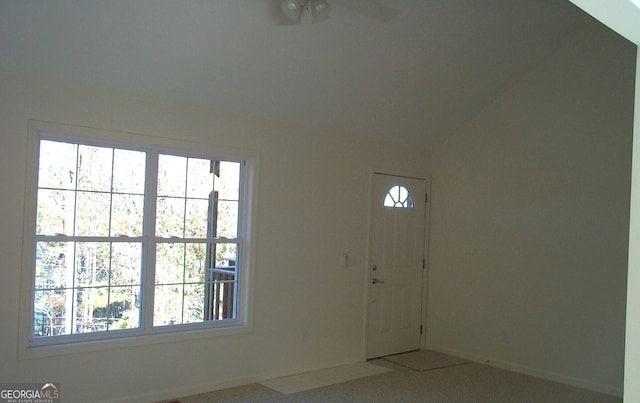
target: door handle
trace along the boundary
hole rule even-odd
[[[372,278],[370,283],[374,285],[379,283],[382,284],[385,282],[376,278]]]

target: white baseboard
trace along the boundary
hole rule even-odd
[[[623,388],[612,385],[589,381],[531,367],[521,364],[498,360],[491,357],[476,354],[452,349],[436,345],[431,345],[427,344],[423,348],[455,356],[474,362],[483,364],[515,372],[540,378],[547,380],[577,387],[621,398],[623,395]]]

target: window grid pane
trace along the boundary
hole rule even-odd
[[[238,280],[237,272],[238,244],[229,242],[215,243],[192,243],[175,241],[160,243],[156,246],[156,256],[155,295],[154,300],[155,304],[153,326],[164,326],[227,319],[235,319],[237,310],[236,303]]]
[[[220,161],[188,157],[179,157],[160,154],[158,160],[158,179],[156,209],[156,236],[161,238],[156,246],[156,264],[153,326],[161,326],[236,318],[237,272],[237,244],[228,242],[207,242],[212,239],[236,239],[238,230],[240,164],[236,162]]]
[[[140,327],[140,307],[142,260],[142,242],[124,242],[111,238],[111,227],[117,230],[116,236],[140,236],[142,232],[142,217],[143,193],[134,193],[144,191],[146,153],[107,147],[100,147],[41,139],[39,156],[36,227],[36,244],[33,324],[34,336],[71,335]],[[119,179],[119,187],[131,193],[114,194],[114,169]],[[47,235],[55,238],[56,242],[46,242]],[[135,171],[124,171],[132,166],[136,167]],[[99,240],[93,243],[89,238]]]
[[[141,243],[79,242],[37,242],[36,275],[34,306],[34,336],[47,336],[77,334],[126,328],[139,328],[139,298],[141,294]]]
[[[237,318],[240,183],[241,163],[118,148],[42,139],[40,143],[37,195],[35,272],[32,326],[34,337],[97,333],[109,334],[120,329],[136,329],[146,332],[154,327],[225,320]],[[143,252],[147,247],[155,252],[155,267],[146,268],[154,273],[154,283],[145,288],[155,296],[143,300]],[[145,181],[156,184],[156,200],[147,201]],[[148,234],[142,224],[150,219],[155,224],[155,237]],[[148,158],[156,159],[157,172],[146,172]],[[152,318],[151,328],[140,321],[145,317]],[[149,205],[152,216],[145,218],[145,206]],[[143,315],[143,308],[152,316]]]
[[[384,207],[403,208],[414,208],[414,200],[412,196],[408,190],[404,186],[396,185],[392,187],[387,193],[384,200]]]

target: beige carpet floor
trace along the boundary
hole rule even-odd
[[[443,368],[451,366],[464,364],[466,361],[462,359],[438,352],[427,350],[420,350],[383,357],[384,360],[392,362],[412,370],[419,371],[425,371]]]
[[[283,394],[290,394],[344,382],[350,381],[356,379],[379,374],[390,371],[390,369],[364,362],[350,365],[345,365],[332,368],[268,380],[260,383],[262,385],[270,388]]]
[[[620,403],[623,399],[595,392],[516,373],[476,363],[469,363],[447,366],[443,368],[421,371],[410,369],[386,359],[375,359],[368,363],[390,370],[380,374],[368,376],[289,394],[284,394],[258,383],[167,401],[187,403],[222,402],[464,402],[493,403],[497,402],[514,403],[520,402],[559,403]]]

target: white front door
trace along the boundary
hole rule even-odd
[[[367,323],[367,359],[413,350],[420,349],[421,328],[426,198],[426,180],[381,174],[375,174],[373,179],[370,234]]]

